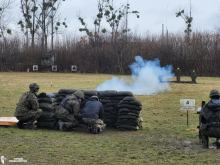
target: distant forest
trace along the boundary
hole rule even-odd
[[[70,66],[75,64],[78,68],[78,72],[87,73],[103,73],[126,74],[130,73],[128,66],[133,62],[136,55],[141,55],[144,59],[149,60],[157,58],[161,61],[162,66],[169,64],[173,66],[174,70],[179,67],[184,75],[189,75],[194,68],[200,76],[216,76],[220,75],[220,33],[216,31],[211,33],[203,32],[195,32],[191,31],[192,16],[185,18],[190,18],[190,22],[186,20],[187,29],[184,34],[173,34],[166,32],[159,35],[138,36],[137,34],[129,30],[128,26],[128,14],[136,15],[137,19],[142,15],[138,11],[132,10],[129,4],[122,5],[118,8],[114,8],[111,0],[99,0],[97,6],[97,15],[94,21],[94,27],[92,30],[87,28],[87,24],[82,17],[79,17],[79,21],[83,27],[78,30],[84,34],[79,38],[72,36],[59,40],[55,39],[55,34],[69,27],[66,22],[56,18],[59,11],[59,5],[62,3],[68,3],[61,0],[21,0],[21,20],[16,24],[23,34],[24,38],[15,36],[12,30],[7,27],[4,19],[11,4],[11,0],[1,0],[0,5],[0,71],[27,71],[28,67],[31,72],[33,65],[39,65],[40,71],[49,71],[52,65],[57,65],[58,71],[63,72],[70,71]],[[186,16],[182,10],[176,16]],[[103,22],[108,26],[108,28],[103,28]]]

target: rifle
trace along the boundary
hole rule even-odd
[[[201,122],[201,113],[202,109],[205,105],[205,103],[207,102],[203,101],[201,103],[201,107],[198,111],[197,109],[197,114],[199,114],[199,126],[196,127],[199,129],[199,140],[201,144],[202,142],[202,137],[200,128]]]

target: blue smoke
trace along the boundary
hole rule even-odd
[[[145,60],[140,56],[136,56],[135,58],[135,62],[128,67],[131,69],[132,76],[131,74],[131,80],[129,81],[116,77],[114,77],[110,80],[108,80],[101,84],[97,87],[97,90],[109,90],[126,91],[130,91],[137,95],[148,95],[157,94],[157,93],[166,91],[170,89],[169,82],[168,80],[172,78],[174,75],[172,72],[172,66],[170,65],[163,67],[160,66],[160,62],[159,59],[157,59],[150,61]]]

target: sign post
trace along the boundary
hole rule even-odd
[[[195,99],[180,99],[180,110],[182,111],[186,111],[187,113],[187,127],[189,124],[189,111],[194,111],[195,109]]]

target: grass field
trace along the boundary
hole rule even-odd
[[[42,130],[30,131],[32,130],[22,130],[15,128],[10,128],[0,127],[0,156],[4,156],[8,159],[19,158],[23,158],[27,160],[29,164],[37,165],[44,164],[50,165],[60,164],[65,165],[86,164],[122,164],[126,165],[131,164],[202,164],[220,164],[220,155],[218,150],[212,149],[206,150],[201,148],[198,142],[198,132],[196,128],[198,124],[198,115],[194,112],[190,112],[190,124],[187,128],[186,121],[186,113],[179,111],[179,99],[186,98],[194,98],[198,107],[202,100],[208,100],[209,91],[213,88],[220,89],[220,78],[216,78],[198,77],[198,85],[186,84],[179,84],[171,83],[171,91],[153,96],[136,96],[143,103],[142,115],[144,120],[143,129],[136,132],[122,132],[115,130],[106,130],[103,134],[95,135],[84,132],[65,132]],[[27,90],[29,83],[36,82],[41,86],[40,92],[55,92],[62,88],[87,89],[94,89],[98,84],[107,79],[111,78],[111,75],[75,74],[30,73],[0,73],[0,116],[12,116],[17,102],[21,94]]]

